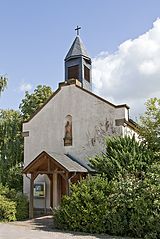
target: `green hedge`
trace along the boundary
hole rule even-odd
[[[66,196],[64,197],[60,207],[55,213],[55,221],[58,228],[93,233],[106,233],[112,235],[138,237],[149,239],[156,239],[160,238],[160,186],[154,181],[158,178],[154,179],[152,173],[144,180],[139,180],[133,175],[126,175],[126,177],[121,178],[109,182],[105,179],[101,177],[93,177],[82,181],[78,184],[72,186],[72,192],[70,196]]]

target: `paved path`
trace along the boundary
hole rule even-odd
[[[48,217],[42,217],[31,220],[18,222],[4,223],[0,223],[0,239],[52,239],[82,239],[80,238],[87,239],[123,239],[121,238],[108,236],[106,235],[91,235],[83,233],[65,232],[59,231],[53,228],[53,222],[51,216],[46,216]]]

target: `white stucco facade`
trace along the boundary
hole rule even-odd
[[[85,158],[88,154],[97,152],[97,148],[101,147],[101,137],[104,135],[114,135],[112,134],[122,135],[122,126],[115,126],[115,119],[123,119],[128,120],[128,110],[125,105],[117,108],[112,105],[101,100],[93,95],[84,91],[72,84],[73,85],[62,86],[60,91],[28,122],[24,123],[23,128],[23,132],[29,131],[29,136],[24,138],[24,154],[25,158],[24,162],[25,166],[44,150],[59,153],[67,153],[76,154],[80,158]],[[64,139],[64,122],[67,115],[72,115],[73,138],[73,142],[72,146],[64,146],[63,137]]]

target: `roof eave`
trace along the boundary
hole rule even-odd
[[[77,58],[83,58],[87,60],[91,63],[91,58],[88,56],[81,54],[77,55],[73,55],[68,57],[65,57],[64,61],[66,61]]]

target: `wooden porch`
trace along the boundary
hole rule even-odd
[[[34,209],[34,182],[38,175],[47,175],[50,182],[50,207],[52,208],[56,208],[60,203],[63,196],[64,195],[69,195],[69,187],[71,182],[75,182],[86,176],[88,173],[87,169],[80,165],[76,162],[71,159],[67,156],[53,153],[47,153],[44,151],[36,157],[33,161],[24,168],[23,172],[28,178],[28,173],[30,176],[30,187],[29,208],[29,217],[32,218],[34,217],[33,213]]]

